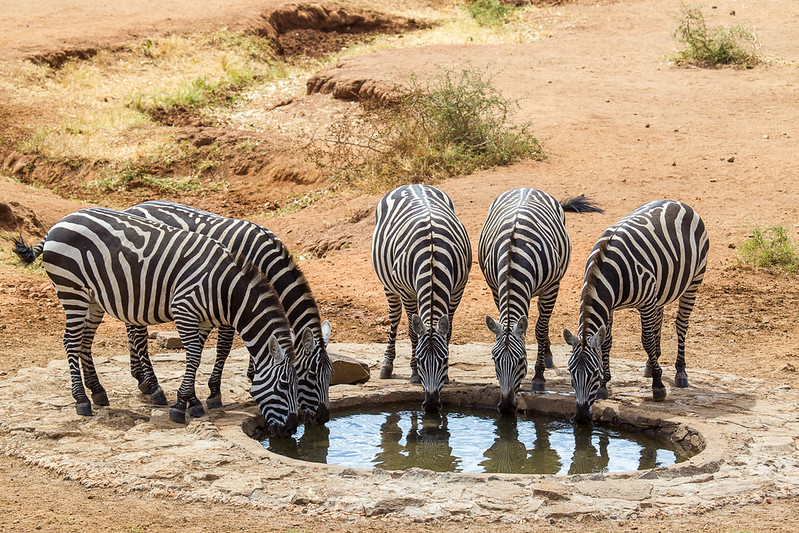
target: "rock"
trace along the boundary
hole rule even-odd
[[[333,370],[331,380],[331,385],[344,384],[359,384],[367,382],[370,378],[370,371],[367,365],[349,357],[337,354],[329,353],[329,356],[332,362]]]
[[[177,349],[182,348],[182,343],[179,336],[178,332],[158,332],[156,337],[156,341],[160,347],[167,349]]]
[[[395,513],[403,511],[408,507],[419,506],[424,504],[424,500],[419,498],[405,496],[407,497],[388,497],[379,499],[373,503],[364,506],[364,514],[368,517],[383,515],[390,513]]]

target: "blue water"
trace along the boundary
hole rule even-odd
[[[385,405],[355,413],[341,413],[330,420],[325,427],[301,426],[294,438],[267,438],[261,442],[268,450],[297,459],[367,469],[403,470],[414,466],[440,472],[554,474],[579,474],[638,470],[671,465],[688,459],[691,454],[669,442],[656,439],[639,432],[625,432],[605,427],[579,427],[567,422],[521,414],[517,417],[501,416],[494,410],[482,409],[445,408],[439,415],[426,415],[415,405]]]

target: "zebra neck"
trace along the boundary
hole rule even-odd
[[[582,307],[580,312],[578,333],[579,337],[585,341],[598,332],[603,325],[607,331],[610,321],[610,314],[607,308],[599,301],[593,300],[590,305]]]

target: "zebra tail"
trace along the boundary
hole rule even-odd
[[[13,239],[14,248],[13,251],[26,265],[28,265],[34,262],[36,258],[42,254],[43,248],[45,241],[44,239],[34,246],[33,247],[27,246],[21,236]]]
[[[566,211],[578,213],[604,213],[604,210],[594,201],[591,198],[583,196],[578,196],[564,199],[560,201],[561,207]]]

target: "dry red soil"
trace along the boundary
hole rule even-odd
[[[574,252],[552,320],[552,339],[559,344],[563,327],[575,328],[583,262],[602,230],[636,207],[653,199],[672,198],[691,204],[703,217],[711,237],[710,265],[690,324],[687,353],[688,372],[693,367],[764,378],[777,385],[799,386],[799,324],[799,285],[796,278],[740,268],[735,247],[756,227],[785,226],[795,241],[799,232],[799,105],[799,7],[791,0],[746,3],[724,0],[705,8],[713,23],[747,21],[756,27],[766,58],[781,58],[749,70],[679,68],[663,58],[677,47],[671,37],[679,5],[665,0],[564,3],[550,9],[557,22],[549,38],[526,44],[440,46],[389,51],[349,59],[323,73],[335,85],[361,80],[389,84],[402,80],[408,71],[427,73],[437,64],[495,65],[500,72],[494,82],[507,97],[521,98],[520,119],[532,121],[535,134],[544,139],[550,156],[545,162],[527,162],[450,180],[439,185],[451,196],[475,246],[489,203],[501,192],[519,186],[536,187],[559,197],[586,193],[606,208],[604,215],[566,215]],[[207,504],[200,505],[84,487],[0,454],[0,531],[281,530],[396,529],[390,521],[341,522]],[[377,196],[350,195],[324,198],[300,212],[263,221],[297,253],[314,257],[301,263],[337,342],[383,342],[387,332],[387,307],[368,255]],[[278,2],[256,1],[84,2],[55,7],[52,2],[0,2],[0,55],[15,58],[115,46],[127,40],[171,32],[187,32],[219,27],[248,28]],[[46,277],[17,267],[6,250],[0,269],[0,377],[62,357],[63,314]],[[567,519],[555,526],[568,530],[794,530],[799,503],[775,501],[692,516],[625,522],[578,523]],[[40,237],[62,216],[86,205],[3,177],[0,181],[0,229],[6,237],[20,232],[30,239]],[[268,194],[253,186],[276,176],[255,166],[231,184],[231,197],[177,198],[223,214],[252,218],[264,204],[289,193],[320,188],[318,183],[271,181]],[[496,312],[476,263],[463,302],[454,319],[453,343],[491,340],[483,316]],[[618,314],[614,331],[614,354],[643,361],[636,313]],[[298,95],[282,112],[295,118],[344,106],[325,95]],[[117,355],[126,351],[122,325],[108,319],[94,344],[100,354]],[[14,109],[0,102],[0,137],[15,138],[23,134],[30,109]],[[663,362],[674,363],[673,309],[668,309]],[[491,524],[442,524],[421,524],[416,529],[485,530]],[[236,136],[236,131],[194,126],[196,134]],[[49,169],[49,184],[59,181],[58,171]]]

